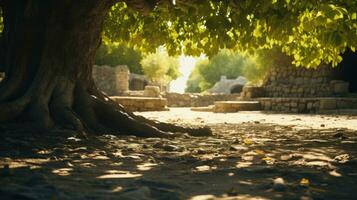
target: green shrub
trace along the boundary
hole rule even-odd
[[[179,62],[177,58],[176,57],[172,57],[167,54],[167,52],[161,51],[162,52],[151,53],[146,55],[140,62],[142,66],[144,74],[153,82],[162,85],[168,84],[171,81],[176,79],[181,75],[179,69]]]
[[[129,47],[124,44],[102,44],[99,48],[97,52],[96,59],[96,61],[95,61],[97,65],[107,65],[112,66],[123,65],[127,65],[131,73],[142,74],[143,74],[143,70],[141,65],[140,62],[143,56],[142,53],[134,49]]]

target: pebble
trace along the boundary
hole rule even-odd
[[[230,149],[228,150],[233,151],[241,151],[249,149],[248,148],[241,145],[231,145]]]
[[[346,163],[350,160],[350,156],[347,154],[342,154],[337,156],[333,159],[337,162],[340,163]]]
[[[344,134],[343,132],[338,132],[334,135],[333,136],[334,138],[343,139],[347,139],[347,138]]]
[[[276,191],[284,191],[286,189],[286,185],[284,179],[280,177],[278,178],[277,178],[273,180],[273,189]]]
[[[335,138],[339,138],[343,136],[343,133],[342,132],[338,132],[334,135],[332,136]]]
[[[168,151],[182,151],[182,148],[179,147],[174,145],[164,145],[162,148],[163,150]]]
[[[281,155],[280,158],[282,161],[287,161],[293,158],[294,157],[290,154],[288,155]]]
[[[157,142],[159,143],[156,143],[152,146],[155,148],[161,148],[165,145],[161,142]]]
[[[200,148],[196,150],[197,154],[206,154],[207,152],[207,151],[201,148]]]

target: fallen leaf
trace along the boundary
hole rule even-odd
[[[243,143],[247,145],[249,145],[253,144],[253,141],[250,139],[247,138],[243,140]]]
[[[310,181],[308,179],[304,178],[303,177],[300,181],[300,186],[303,186],[308,187],[310,185]]]

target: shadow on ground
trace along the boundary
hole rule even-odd
[[[326,129],[322,130],[306,129],[296,129],[290,126],[282,126],[252,122],[239,124],[217,124],[212,127],[216,136],[201,138],[184,135],[172,140],[155,138],[147,139],[125,136],[92,136],[86,139],[76,137],[74,133],[60,130],[44,133],[34,133],[25,128],[20,129],[14,125],[0,127],[1,134],[0,143],[0,199],[191,199],[336,199],[355,199],[354,193],[357,189],[357,132],[345,129]]]

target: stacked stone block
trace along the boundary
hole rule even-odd
[[[242,91],[241,93],[241,97],[244,99],[249,99],[253,98],[264,97],[265,95],[265,88],[263,87],[248,86],[244,86]]]
[[[145,87],[144,91],[143,96],[148,97],[161,97],[160,92],[160,88],[157,86],[145,86]]]
[[[129,71],[126,65],[119,65],[115,67],[105,66],[94,66],[93,69],[93,74],[94,80],[99,89],[106,93],[108,96],[120,95],[128,91],[129,87]]]
[[[225,113],[243,111],[257,111],[261,109],[261,105],[260,102],[256,101],[216,101],[214,106],[213,111],[217,113]]]
[[[269,111],[273,111],[291,113],[322,113],[330,111],[337,111],[347,109],[357,109],[357,98],[332,98],[327,97],[325,98],[262,98],[258,99],[261,105],[262,110]]]
[[[271,68],[266,77],[263,85],[266,93],[266,97],[327,97],[343,95],[348,93],[348,83],[340,80],[333,80],[333,68],[326,66],[321,66],[315,69],[308,69],[299,67],[289,66],[287,67],[279,67]]]

